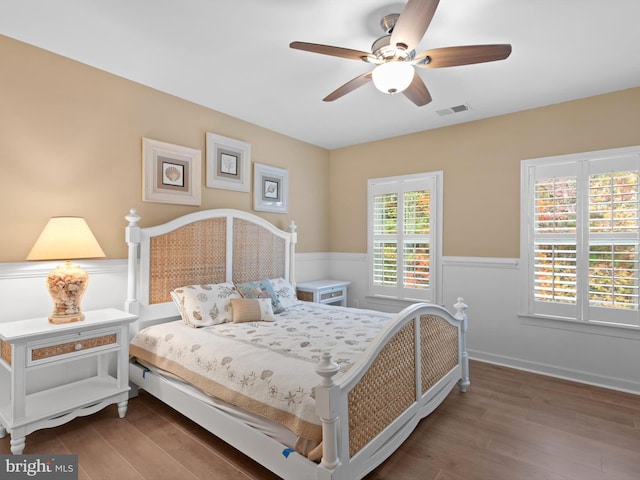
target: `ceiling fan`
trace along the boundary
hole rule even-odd
[[[511,44],[499,44],[447,47],[428,50],[416,54],[415,48],[424,35],[435,13],[439,0],[409,0],[401,14],[386,15],[381,21],[381,25],[386,34],[372,44],[371,53],[339,47],[305,42],[291,42],[290,48],[367,62],[376,66],[374,70],[356,77],[338,88],[322,100],[329,102],[335,100],[373,80],[374,84],[380,91],[391,94],[402,93],[419,107],[428,104],[432,99],[426,86],[414,67],[425,68],[439,68],[495,61],[506,59],[512,51]]]

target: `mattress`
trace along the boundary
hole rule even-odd
[[[180,320],[152,326],[141,330],[133,339],[130,346],[130,355],[141,362],[168,372],[201,391],[218,399],[282,426],[294,433],[298,444],[317,445],[321,440],[321,423],[315,413],[314,388],[321,380],[314,370],[324,351],[329,351],[340,368],[337,378],[347,372],[381,331],[393,318],[393,314],[304,302],[277,315],[274,322],[227,323],[201,328],[192,328]]]

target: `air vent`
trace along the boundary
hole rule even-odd
[[[471,109],[469,105],[467,104],[463,104],[439,110],[435,111],[441,116],[445,116],[450,114],[463,112]]]

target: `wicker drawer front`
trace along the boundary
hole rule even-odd
[[[341,289],[339,290],[323,293],[320,296],[320,301],[322,302],[336,298],[342,297],[344,295],[344,291]]]
[[[3,341],[0,341],[0,358],[1,358],[10,365],[11,365],[11,345]]]
[[[55,361],[81,354],[85,354],[89,352],[97,352],[119,346],[119,335],[114,332],[104,332],[98,336],[95,331],[90,337],[78,335],[74,337],[59,338],[55,344],[33,344],[28,346],[27,351],[27,365],[29,366],[47,362]]]
[[[99,350],[119,345],[117,332],[108,334],[86,338],[79,337],[70,341],[49,345],[40,346],[32,345],[28,347],[28,360],[27,365],[33,365],[42,362],[56,360],[82,352],[89,350]],[[12,364],[12,345],[6,342],[0,341],[0,350],[1,358],[10,365]]]
[[[297,296],[299,300],[310,302],[313,302],[314,296],[313,292],[310,292],[298,290],[297,292]]]
[[[31,350],[31,361],[37,361],[43,359],[67,354],[78,351],[82,351],[107,345],[114,345],[117,341],[117,334],[112,334],[99,337],[61,344],[34,349]]]

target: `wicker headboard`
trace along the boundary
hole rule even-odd
[[[180,217],[161,225],[144,228],[138,227],[139,215],[133,210],[125,217],[129,223],[126,230],[126,240],[129,246],[128,289],[125,310],[139,315],[143,321],[173,317],[177,316],[177,309],[172,305],[169,293],[174,288],[186,285],[231,282],[236,283],[261,279],[283,277],[295,285],[294,260],[297,237],[295,224],[291,221],[290,232],[283,231],[261,218],[247,212],[229,209],[217,209],[200,211]]]

